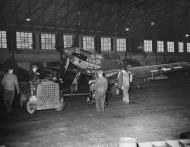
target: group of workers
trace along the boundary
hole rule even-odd
[[[105,102],[106,94],[108,87],[108,83],[107,79],[103,76],[103,71],[99,70],[100,71],[97,71],[98,76],[97,77],[95,80],[91,80],[94,81],[94,87],[93,85],[94,95],[96,107],[97,112],[104,112],[105,110]],[[121,89],[123,92],[123,99],[122,99],[125,104],[128,104],[129,102],[129,93],[130,83],[132,80],[132,73],[129,72],[126,67],[122,67],[119,72],[118,74],[117,81],[117,88]],[[90,80],[89,85],[91,82]]]
[[[4,88],[3,101],[6,108],[9,113],[11,112],[13,101],[14,101],[15,93],[19,94],[19,86],[17,77],[13,72],[13,68],[8,68],[8,73],[4,75],[4,76],[2,80],[2,84]],[[108,83],[107,79],[103,76],[103,71],[99,70],[97,73],[97,76],[95,80],[94,81],[94,95],[96,106],[97,113],[98,112],[104,112],[105,110],[105,104],[106,94],[108,87]],[[118,74],[118,78],[117,87],[123,91],[123,102],[127,104],[129,103],[129,96],[130,78],[130,72],[125,68],[121,68],[121,69]],[[38,79],[39,74],[37,71],[37,67],[35,64],[32,68],[32,71],[30,75],[33,79],[29,79],[31,80],[35,80],[37,77]]]

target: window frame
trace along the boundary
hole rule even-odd
[[[29,50],[33,49],[33,34],[34,33],[30,32],[17,31],[16,34],[16,48],[18,49],[22,49],[20,50],[25,49],[29,49]]]
[[[7,31],[3,30],[0,30],[0,48],[4,48],[4,49],[8,48],[7,39]],[[4,37],[4,35],[5,35],[5,36]]]
[[[120,52],[126,52],[127,48],[126,38],[116,38],[116,50]]]
[[[157,41],[157,52],[159,53],[163,53],[164,51],[164,41],[158,40]]]
[[[178,51],[179,53],[184,53],[184,43],[183,42],[178,42]],[[182,46],[181,45],[182,45]],[[182,48],[181,47],[182,47]]]
[[[100,41],[101,43],[101,51],[103,52],[107,52],[111,51],[111,37],[101,37]]]
[[[190,43],[188,41],[186,44],[187,49],[187,53],[190,53]]]
[[[153,47],[152,40],[144,40],[144,52],[149,53],[153,52]]]
[[[172,41],[167,41],[167,52],[170,53],[174,53],[175,51],[174,46],[174,42]],[[170,47],[171,47],[171,48],[170,49]]]
[[[42,51],[43,50],[55,50],[56,49],[55,45],[56,47],[56,35],[53,33],[40,33],[40,39],[41,47],[40,45]],[[50,41],[46,42],[47,39],[51,41],[49,42]],[[43,45],[43,41],[44,39],[44,43]]]
[[[64,48],[71,47],[73,46],[73,35],[69,34],[63,34],[63,44]]]
[[[95,50],[95,40],[94,36],[82,36],[82,45],[84,50],[94,52]]]

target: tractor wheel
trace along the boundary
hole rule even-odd
[[[33,114],[35,111],[34,107],[33,109],[33,105],[29,100],[26,105],[27,110],[29,114]]]
[[[66,104],[63,97],[62,99],[61,97],[60,101],[61,105],[59,108],[56,108],[57,111],[60,111],[64,109]]]

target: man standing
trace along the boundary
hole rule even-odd
[[[13,73],[13,68],[9,68],[8,71],[8,73],[4,75],[4,76],[2,80],[2,84],[4,87],[4,96],[3,94],[4,100],[4,104],[6,107],[9,113],[10,113],[12,108],[12,104],[14,100],[15,94],[15,86],[16,88],[17,94],[19,94],[19,88],[17,76]]]
[[[118,75],[118,88],[122,89],[123,91],[123,102],[127,104],[129,103],[129,95],[130,81],[130,75],[128,71],[124,70],[124,68],[121,68],[121,69]]]
[[[97,112],[103,112],[105,111],[104,107],[106,94],[108,86],[108,83],[106,78],[104,77],[103,76],[103,71],[99,70],[101,71],[98,71],[98,77],[95,82],[94,88],[95,90],[95,94],[96,108]]]

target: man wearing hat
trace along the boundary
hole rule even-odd
[[[16,86],[16,91],[18,95],[19,93],[19,86],[17,77],[13,72],[13,68],[9,67],[11,68],[8,68],[8,73],[4,75],[3,79],[2,80],[2,84],[4,87],[4,96],[3,94],[4,100],[4,104],[6,107],[9,113],[10,113],[12,108],[12,104],[14,100],[15,94],[15,88]]]
[[[95,95],[96,107],[97,112],[103,112],[105,111],[104,106],[106,94],[108,86],[108,82],[106,78],[104,77],[103,76],[103,72],[104,71],[100,70],[96,73],[98,74],[98,78],[96,79],[94,87],[95,91]]]

